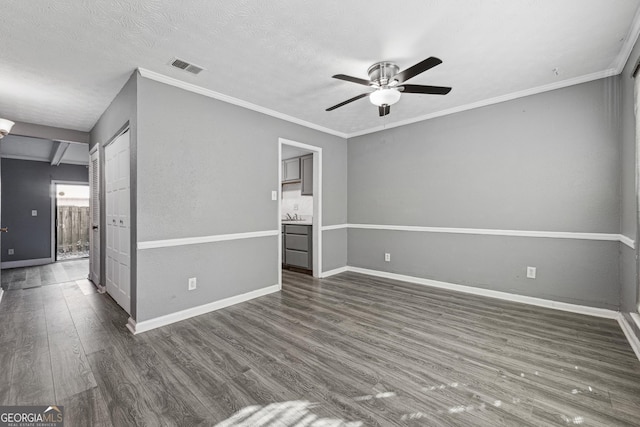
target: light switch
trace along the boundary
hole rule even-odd
[[[38,214],[37,210],[32,210],[31,213],[31,215],[35,217],[35,216],[39,215]]]
[[[276,191],[272,191],[271,196],[272,201],[276,201],[278,197],[278,192]]]

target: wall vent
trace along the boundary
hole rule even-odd
[[[168,63],[172,66],[188,72],[196,75],[200,73],[200,72],[204,70],[204,68],[187,62],[183,60],[176,58],[174,58]]]

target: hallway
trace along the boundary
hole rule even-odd
[[[17,268],[2,270],[1,275],[1,286],[3,290],[12,290],[25,289],[86,279],[89,271],[89,258],[85,258],[75,260],[61,261],[40,266],[26,267]]]

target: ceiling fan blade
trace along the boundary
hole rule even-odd
[[[400,84],[416,76],[421,73],[426,71],[442,63],[442,61],[435,57],[430,57],[417,64],[405,70],[400,72],[393,77],[393,79],[397,80]]]
[[[343,102],[333,106],[326,109],[326,111],[331,111],[350,103],[365,97],[369,95],[369,93],[364,93],[359,95],[358,95]]]
[[[350,76],[342,74],[338,74],[331,77],[341,80],[350,82],[367,86],[371,86],[371,82],[368,80],[363,79]]]
[[[403,85],[397,88],[404,93],[432,94],[435,95],[446,95],[451,91],[452,87],[430,86],[420,85],[416,85],[406,84],[408,85]]]

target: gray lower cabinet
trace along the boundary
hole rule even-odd
[[[283,226],[283,266],[302,268],[308,270],[312,270],[312,225],[289,225],[287,224]]]

